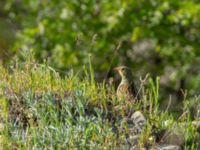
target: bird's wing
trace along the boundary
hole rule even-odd
[[[137,90],[134,83],[133,82],[129,85],[128,90],[129,92],[131,97],[129,97],[135,100],[138,101],[139,97],[138,96]]]

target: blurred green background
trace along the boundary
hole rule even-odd
[[[182,101],[183,97],[181,90],[187,90],[187,94],[191,97],[199,94],[200,88],[200,2],[197,0],[183,0],[179,1],[171,0],[119,0],[115,1],[101,0],[0,0],[0,58],[2,63],[6,64],[15,57],[19,57],[19,59],[24,60],[23,52],[33,52],[37,61],[42,63],[45,58],[50,65],[60,70],[66,71],[72,67],[76,72],[83,67],[83,65],[88,63],[88,54],[91,53],[92,62],[97,80],[104,80],[111,64],[111,68],[122,64],[130,67],[136,77],[145,76],[148,72],[154,78],[160,75],[161,97],[168,99],[170,94],[173,99]],[[108,75],[113,76],[111,71]]]

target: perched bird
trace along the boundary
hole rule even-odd
[[[117,89],[117,95],[118,99],[124,99],[129,101],[133,101],[132,100],[137,102],[139,100],[137,95],[138,95],[135,85],[134,85],[132,73],[130,69],[131,68],[129,68],[125,66],[119,66],[121,67],[117,67],[113,69],[116,70],[119,74],[121,77],[121,81]]]

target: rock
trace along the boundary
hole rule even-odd
[[[200,133],[200,121],[193,121],[192,124],[196,127],[198,132]]]
[[[134,113],[133,114],[131,117],[132,122],[134,126],[133,129],[134,127],[135,133],[136,134],[142,133],[141,132],[143,128],[146,123],[146,120],[142,113],[139,111],[137,111]]]
[[[165,144],[175,145],[179,145],[179,146],[183,145],[185,141],[184,136],[184,129],[186,129],[182,126],[178,125],[175,125],[173,126],[169,129],[166,130],[162,138],[161,139],[160,143]]]
[[[130,145],[138,145],[139,140],[140,136],[138,135],[132,135],[134,136],[130,135],[128,139],[128,142],[132,144]]]
[[[146,120],[144,116],[140,111],[136,111],[136,112],[132,114],[131,119],[134,121],[139,123],[140,122],[146,122]]]
[[[150,150],[181,150],[181,147],[177,145],[172,145],[162,144],[164,145],[160,145],[152,147]]]
[[[124,127],[125,125],[128,129],[128,132],[124,138],[123,137],[124,141],[124,144],[128,146],[128,150],[129,149],[135,150],[134,149],[138,150],[138,144],[140,137],[141,132],[143,128],[146,123],[146,120],[142,113],[140,111],[136,111],[135,114],[134,112],[130,118],[126,118],[121,120],[121,127],[117,129],[122,132],[125,132],[126,129]],[[120,135],[120,132],[119,133]]]
[[[132,114],[131,118],[127,118],[129,119],[126,121],[128,125],[128,127],[127,125],[129,131],[127,136],[126,139],[127,143],[131,146],[132,150],[133,148],[138,146],[139,138],[140,138],[140,134],[146,122],[146,120],[142,113],[140,111],[136,111],[136,112]],[[137,149],[136,147],[135,149]]]
[[[136,146],[131,147],[130,150],[138,150],[139,149],[138,146],[134,145]]]
[[[148,150],[145,148],[139,148],[138,146],[134,146],[129,149],[131,150]]]

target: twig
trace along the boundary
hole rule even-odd
[[[148,78],[149,77],[149,73],[148,72],[143,80],[140,76],[140,80],[141,82],[139,90],[138,89],[137,93],[135,97],[137,98],[144,84]]]
[[[170,94],[169,99],[169,101],[167,107],[165,111],[165,114],[169,109],[169,108],[171,105],[171,100],[172,102],[171,96]]]

